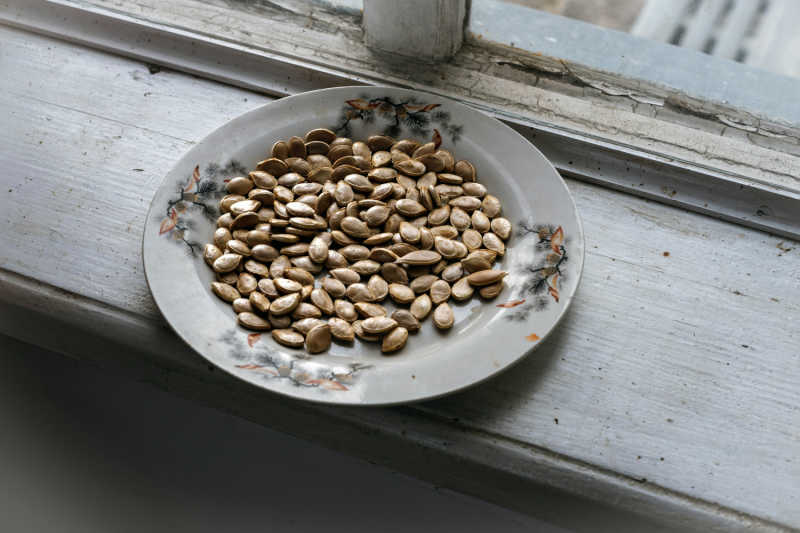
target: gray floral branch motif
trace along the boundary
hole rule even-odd
[[[370,98],[363,95],[359,98],[347,100],[342,110],[339,123],[334,127],[334,131],[345,136],[350,135],[350,122],[357,119],[367,124],[374,123],[377,116],[387,119],[388,124],[384,126],[383,133],[389,136],[396,137],[400,132],[402,126],[406,126],[414,136],[425,137],[431,134],[430,128],[432,124],[439,127],[434,130],[434,137],[438,135],[439,129],[448,134],[453,142],[457,142],[463,132],[463,126],[452,124],[450,112],[440,109],[441,104],[435,103],[424,103],[413,99],[397,102],[389,97]]]
[[[165,216],[162,220],[159,227],[159,235],[169,237],[187,246],[190,255],[196,256],[203,245],[189,236],[196,225],[189,215],[193,212],[198,212],[210,221],[214,221],[218,214],[215,201],[225,194],[223,184],[232,176],[244,174],[248,171],[237,160],[232,160],[224,166],[214,163],[209,164],[201,174],[199,165],[196,166],[192,174],[186,182],[178,182],[175,186],[175,193],[169,198],[165,207]]]
[[[262,339],[262,334],[256,333],[248,334],[246,346],[242,339],[241,331],[230,329],[221,336],[220,341],[232,348],[230,354],[233,359],[244,362],[235,366],[237,368],[254,372],[271,379],[279,379],[286,380],[298,387],[306,387],[337,391],[348,391],[354,382],[357,374],[361,371],[372,367],[372,365],[358,363],[336,366],[319,363],[309,359],[303,359],[286,353],[273,351],[264,346],[258,347]],[[252,362],[243,363],[248,360]]]
[[[506,314],[506,319],[512,321],[525,321],[531,312],[544,310],[553,302],[558,303],[560,295],[559,290],[560,285],[565,275],[564,265],[569,259],[563,227],[549,224],[536,224],[530,221],[524,221],[519,224],[516,234],[520,239],[533,235],[538,239],[534,247],[536,253],[533,261],[522,268],[521,272],[523,280],[517,291],[517,300],[498,305],[498,307],[514,307],[515,310]]]

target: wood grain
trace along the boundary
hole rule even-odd
[[[433,426],[453,440],[481,443],[488,464],[509,445],[523,465],[527,450],[544,450],[548,456],[593,472],[584,481],[608,475],[630,488],[645,482],[642,491],[667,491],[686,506],[721,505],[719,513],[740,512],[777,524],[800,527],[799,463],[800,419],[796,388],[800,378],[800,345],[795,326],[800,315],[798,243],[586,184],[569,181],[585,226],[587,246],[585,273],[572,310],[562,326],[534,355],[498,378],[465,393],[403,410],[316,411],[385,430],[385,420],[402,418],[434,439]],[[57,287],[75,301],[88,298],[106,305],[107,316],[133,316],[141,336],[163,328],[146,286],[141,267],[141,231],[148,204],[163,175],[191,144],[234,116],[269,101],[264,96],[164,70],[151,75],[146,65],[1,27],[0,90],[0,162],[4,166],[0,203],[4,230],[0,235],[0,267]],[[155,354],[167,366],[184,365],[188,355]],[[583,490],[579,476],[563,481],[562,490]],[[531,468],[542,459],[531,453]],[[449,430],[455,418],[460,430]]]

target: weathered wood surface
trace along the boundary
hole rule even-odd
[[[675,516],[693,513],[732,527],[800,526],[800,412],[796,386],[800,379],[800,344],[795,327],[800,314],[800,245],[762,233],[586,184],[569,181],[586,229],[587,251],[584,277],[572,310],[557,333],[531,357],[502,376],[465,393],[410,408],[390,410],[343,410],[297,407],[304,416],[323,415],[378,432],[397,432],[396,438],[438,447],[443,457],[481,457],[489,468],[534,479],[556,471],[571,474],[539,481],[566,491],[602,498],[593,486],[615,486],[621,506],[660,501]],[[166,334],[143,279],[140,253],[141,231],[148,204],[164,173],[190,145],[232,117],[268,101],[268,97],[168,71],[151,74],[146,65],[15,30],[0,27],[0,137],[3,174],[0,192],[0,268],[61,289],[51,310],[31,293],[30,305],[88,332],[102,330],[104,317],[133,345],[139,337],[157,364],[202,370],[199,358],[160,347]],[[4,287],[29,287],[12,276],[4,275]],[[40,324],[41,344],[47,344],[48,323]],[[258,419],[256,405],[240,408]],[[80,353],[77,340],[62,350]],[[23,300],[26,291],[4,293]],[[83,315],[96,306],[92,321]]]

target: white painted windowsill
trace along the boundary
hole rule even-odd
[[[795,331],[800,308],[797,241],[577,179],[567,179],[585,226],[587,247],[584,277],[569,314],[552,338],[512,371],[464,393],[419,405],[386,409],[341,409],[298,403],[237,382],[210,367],[172,335],[150,298],[141,267],[141,231],[147,207],[166,170],[194,143],[231,118],[272,100],[261,87],[270,73],[252,70],[253,84],[231,79],[238,86],[164,68],[149,70],[145,62],[22,29],[0,26],[0,138],[3,175],[0,193],[0,332],[72,356],[82,358],[277,429],[536,516],[562,527],[579,527],[591,516],[599,530],[617,531],[620,524],[646,529],[716,531],[800,529],[800,456],[797,384],[800,380],[800,342]],[[755,150],[751,164],[794,167],[793,156]],[[553,106],[565,104],[564,95],[538,88]],[[294,80],[295,87],[314,86],[324,74]],[[579,521],[551,502],[573,502]],[[10,17],[9,1],[0,3],[3,21]]]

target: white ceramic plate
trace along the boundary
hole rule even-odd
[[[565,183],[544,156],[524,138],[501,122],[460,104],[430,94],[386,87],[341,87],[310,92],[278,100],[228,122],[191,149],[167,175],[152,202],[146,222],[143,243],[145,273],[154,298],[163,315],[179,336],[203,357],[228,372],[260,387],[301,399],[334,404],[383,405],[417,401],[445,395],[483,381],[519,361],[547,337],[567,310],[581,276],[584,252],[583,233],[576,209]],[[391,356],[381,355],[379,345],[357,341],[351,347],[335,343],[327,353],[313,356],[277,344],[268,333],[256,334],[238,327],[232,309],[208,290],[214,275],[201,258],[201,247],[211,240],[226,179],[245,173],[263,159],[274,142],[319,127],[328,127],[357,140],[378,133],[427,141],[438,131],[444,147],[460,159],[469,159],[477,169],[478,179],[502,202],[504,216],[513,222],[514,232],[502,261],[495,267],[509,271],[504,291],[493,301],[483,302],[476,296],[464,305],[451,302],[457,319],[448,333],[437,332],[428,318],[419,333],[411,335],[405,348]]]

